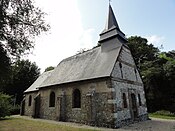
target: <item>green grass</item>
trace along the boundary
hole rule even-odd
[[[149,117],[158,118],[164,119],[168,119],[175,120],[175,114],[172,113],[168,111],[162,110],[160,111],[158,111],[153,113],[149,113]]]
[[[0,131],[94,131],[94,129],[89,129],[74,127],[66,125],[60,124],[53,124],[45,122],[34,121],[32,120],[28,120],[20,118],[8,118],[4,119],[1,119],[0,122]]]

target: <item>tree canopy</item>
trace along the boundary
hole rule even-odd
[[[16,101],[19,105],[23,97],[23,93],[26,89],[30,87],[31,84],[37,79],[40,74],[40,70],[36,64],[37,63],[33,63],[28,60],[19,60],[13,64],[12,67],[11,76],[10,81],[6,85],[3,90],[4,92],[8,94],[16,97]]]
[[[45,72],[49,71],[54,70],[55,67],[51,66],[50,66],[46,68],[44,72]]]
[[[49,30],[49,25],[45,23],[45,15],[47,15],[38,8],[40,7],[36,7],[33,0],[0,0],[0,59],[0,83],[2,87],[4,82],[5,83],[8,78],[6,77],[10,76],[11,64],[21,57],[23,55],[30,53],[31,49],[35,47],[34,46],[35,37],[41,34],[41,32],[45,32]]]
[[[144,38],[136,36],[131,36],[133,37],[128,38],[129,43],[128,45],[130,48],[133,56],[135,60],[136,64],[139,69],[141,76],[143,80],[146,96],[147,101],[148,111],[151,112],[159,110],[168,110],[175,113],[175,66],[174,62],[175,58],[175,52],[173,51],[161,53],[158,48],[154,47],[152,44],[148,44],[148,41]]]
[[[41,11],[38,7],[35,7],[34,2],[33,0],[1,0],[0,3],[0,43],[1,49],[3,46],[4,51],[5,51],[9,54],[16,57],[20,57],[20,55],[25,53],[34,47],[34,37],[40,34],[41,32],[49,30],[49,26],[45,23],[44,19],[45,13]]]

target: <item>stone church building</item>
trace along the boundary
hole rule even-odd
[[[117,128],[135,121],[140,121],[147,120],[147,109],[143,83],[129,48],[127,45],[128,42],[124,33],[120,29],[110,4],[109,7],[109,12],[105,28],[100,35],[100,38],[98,42],[98,46],[92,49],[65,59],[61,61],[55,69],[51,71],[45,72],[24,92],[24,98],[21,105],[21,115],[31,116],[35,118],[52,119],[52,120],[82,123],[97,126],[102,126],[114,128]]]

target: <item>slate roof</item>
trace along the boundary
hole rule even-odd
[[[38,90],[38,86],[39,88],[40,86],[46,79],[48,77],[52,74],[50,73],[54,70],[50,70],[52,71],[49,71],[42,73],[32,85],[25,91],[23,92],[25,93],[33,91],[37,91]]]
[[[100,46],[88,51],[81,54],[76,55],[63,60],[64,61],[61,61],[51,74],[40,86],[40,87],[44,87],[54,85],[62,84],[66,83],[79,81],[84,80],[94,79],[95,78],[106,77],[110,76],[113,69],[121,48],[121,47],[116,48],[107,52],[101,52],[101,46]]]

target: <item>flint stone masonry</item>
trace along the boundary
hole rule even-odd
[[[113,119],[113,114],[110,112],[112,112],[110,108],[107,108],[111,105],[108,102],[108,98],[111,98],[111,90],[112,89],[108,88],[107,81],[99,81],[101,82],[92,83],[88,83],[66,87],[54,87],[50,89],[44,90],[40,90],[39,92],[41,96],[40,115],[41,118],[57,120],[59,120],[57,113],[58,112],[57,107],[49,107],[49,96],[51,91],[54,91],[56,95],[56,99],[58,96],[61,96],[63,89],[65,93],[65,94],[66,102],[65,100],[66,105],[65,109],[66,111],[66,115],[65,113],[66,119],[65,117],[66,121],[78,122],[83,123],[88,123],[97,122],[96,124],[98,125],[102,123],[109,122]],[[74,88],[79,89],[80,89],[81,93],[81,108],[72,108],[72,93]],[[56,100],[56,104],[57,103],[57,99]],[[57,104],[55,105],[58,106]]]
[[[27,93],[25,97],[25,107],[26,107],[28,108],[25,108],[24,113],[24,114],[28,116],[32,116],[33,114],[34,106],[34,102],[33,104],[34,100],[34,99],[37,94],[37,92],[30,92],[32,93]],[[29,104],[29,96],[31,96],[32,100],[31,106],[29,106],[28,102]]]

